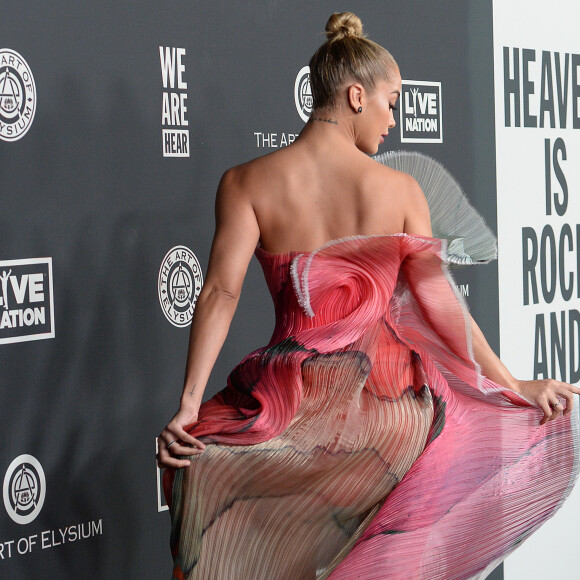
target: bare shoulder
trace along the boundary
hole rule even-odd
[[[231,223],[243,220],[255,221],[253,200],[251,193],[252,189],[251,184],[251,177],[248,173],[247,164],[229,168],[222,176],[217,191],[215,202],[216,224],[218,227],[223,223]]]
[[[268,187],[272,187],[280,173],[280,169],[284,164],[284,156],[279,154],[283,151],[276,151],[260,157],[259,157],[227,170],[222,177],[218,190],[218,196],[230,199],[233,198],[253,203],[263,190]]]
[[[230,168],[222,175],[217,192],[217,197],[218,201],[222,200],[231,202],[244,196],[245,186],[245,182],[247,179],[247,171],[245,164]]]
[[[422,191],[416,180],[408,174],[394,169],[384,165],[369,157],[363,172],[366,176],[366,184],[374,190],[385,193],[395,192],[401,201],[413,203],[420,203],[425,199]]]
[[[423,191],[417,181],[410,175],[402,173],[406,187],[403,188],[406,199],[410,209],[413,210],[423,212],[429,212],[428,204]]]
[[[394,209],[401,212],[404,223],[404,232],[419,235],[431,235],[429,207],[423,191],[417,181],[410,175],[383,165],[373,159],[369,158],[368,175],[366,186],[371,188]]]

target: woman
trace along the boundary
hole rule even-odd
[[[351,578],[467,578],[485,574],[556,509],[568,492],[577,467],[570,419],[554,420],[572,413],[574,387],[554,380],[520,381],[510,375],[457,299],[442,267],[445,245],[432,237],[428,205],[416,180],[370,159],[395,124],[394,113],[402,86],[398,66],[386,50],[362,36],[361,20],[349,12],[328,19],[327,39],[310,61],[314,107],[310,121],[293,145],[225,172],[216,199],[216,228],[206,280],[196,306],[180,409],[159,437],[159,464],[167,469],[165,483],[173,521],[174,578],[262,579]],[[226,389],[201,406],[203,392],[235,311],[248,263],[255,252],[262,265],[276,309],[276,328],[268,346],[248,356],[230,375]]]

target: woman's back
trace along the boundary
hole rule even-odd
[[[341,139],[324,139],[305,131],[293,145],[233,169],[230,178],[235,189],[248,195],[256,216],[260,231],[260,243],[265,250],[275,253],[284,253],[291,250],[313,250],[330,240],[356,235],[391,234],[406,231],[406,218],[418,203],[425,202],[413,178],[383,166]]]

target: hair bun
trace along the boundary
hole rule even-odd
[[[342,13],[335,13],[331,15],[326,25],[325,30],[328,42],[330,42],[348,37],[363,37],[363,27],[360,18],[351,12],[344,12]]]

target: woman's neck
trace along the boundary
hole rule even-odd
[[[325,115],[321,114],[316,114],[312,113],[314,114],[310,117],[309,122],[323,122],[331,124],[338,125],[339,124],[338,120],[332,117],[332,115],[328,114]]]
[[[347,146],[350,145],[356,146],[355,131],[351,120],[337,110],[324,110],[318,111],[313,111],[309,120],[300,134],[302,137],[314,140],[321,140],[326,143],[331,143],[336,146],[337,144],[341,143]]]

